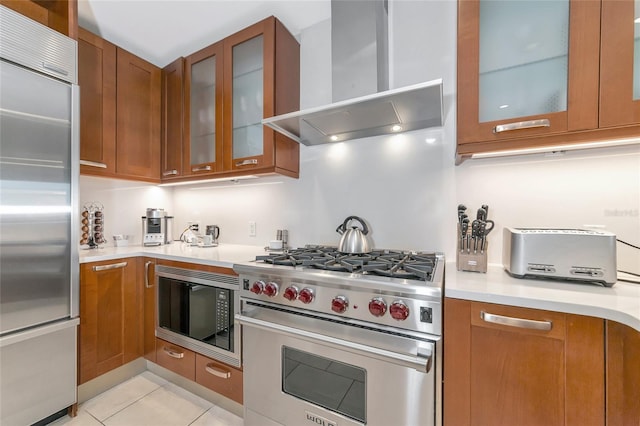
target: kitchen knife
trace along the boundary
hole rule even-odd
[[[486,222],[484,221],[480,221],[479,224],[480,247],[480,252],[484,254],[484,248],[486,240]]]
[[[480,221],[476,219],[472,223],[472,228],[471,237],[473,241],[474,253],[478,252],[477,251],[477,244],[479,235],[479,231]]]
[[[465,218],[462,222],[461,226],[461,230],[460,241],[461,242],[460,247],[460,251],[464,251],[465,246],[465,242],[466,242],[468,237],[467,236],[469,224],[469,219]],[[468,248],[468,243],[467,246]]]

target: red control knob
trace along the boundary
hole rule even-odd
[[[298,293],[298,288],[294,286],[290,286],[285,289],[285,290],[283,294],[284,298],[290,301],[295,301],[298,297],[299,291]]]
[[[409,309],[405,303],[401,301],[394,301],[390,307],[390,315],[395,319],[401,321],[406,319],[409,315]]]
[[[265,283],[262,281],[258,281],[254,282],[250,290],[252,292],[258,295],[262,294],[264,290],[265,286]]]
[[[265,286],[263,292],[263,293],[269,297],[273,297],[277,295],[279,290],[278,285],[274,282],[268,282]]]
[[[335,296],[331,303],[331,308],[334,312],[339,313],[343,313],[347,310],[348,304],[348,300],[343,296]]]
[[[377,317],[379,317],[385,314],[387,309],[387,305],[386,304],[382,298],[373,298],[369,303],[368,307],[371,314]]]
[[[307,304],[311,303],[314,299],[314,293],[312,289],[310,288],[303,288],[300,292],[298,296],[298,301],[299,299],[302,303]]]

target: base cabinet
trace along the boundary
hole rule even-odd
[[[242,404],[243,381],[242,371],[225,364],[164,340],[156,338],[156,361],[159,365],[230,399]]]
[[[141,335],[143,306],[138,284],[138,258],[130,258],[83,264],[80,269],[80,316],[79,339],[79,371],[78,384],[84,383],[96,377],[136,359],[142,356],[142,342]]]
[[[590,317],[447,298],[445,302],[444,359],[444,425],[603,425],[605,421],[604,367],[605,363],[603,346],[604,320]]]
[[[640,332],[629,327],[612,321],[607,321],[607,341],[606,345],[607,367],[607,411],[607,425],[640,426]]]

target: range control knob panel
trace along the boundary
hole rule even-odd
[[[344,313],[347,309],[349,304],[347,298],[343,296],[338,296],[334,297],[331,303],[331,310],[337,313]]]
[[[387,306],[385,302],[382,298],[377,297],[375,298],[374,298],[370,301],[368,306],[369,312],[373,315],[377,317],[383,316],[386,312],[387,310]]]
[[[298,296],[298,301],[299,299],[302,303],[307,304],[311,303],[314,299],[315,298],[314,291],[310,288],[306,287],[301,290]]]
[[[391,305],[389,310],[391,317],[397,320],[402,321],[407,319],[409,315],[409,309],[407,305],[403,302],[399,300],[395,300]]]
[[[290,286],[285,289],[283,296],[284,298],[290,301],[294,301],[298,298],[299,292],[298,288],[295,286]]]

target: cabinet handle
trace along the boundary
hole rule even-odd
[[[247,159],[249,160],[245,160],[238,162],[236,162],[235,166],[238,167],[240,167],[250,165],[256,165],[258,164],[258,160],[256,159]]]
[[[168,355],[171,357],[178,359],[180,359],[184,358],[184,352],[178,352],[168,347],[163,347],[163,351]]]
[[[192,172],[209,171],[213,170],[212,169],[211,166],[207,165],[208,166],[204,166],[193,168],[192,167]]]
[[[92,270],[96,272],[101,271],[110,270],[114,269],[123,268],[127,266],[127,262],[123,262],[119,263],[106,265],[93,266]]]
[[[147,261],[145,264],[145,287],[148,288],[153,288],[153,286],[151,285],[149,285],[149,276],[148,269],[149,265],[153,264],[153,261]]]
[[[547,119],[539,119],[537,120],[532,120],[498,125],[494,127],[494,133],[499,133],[507,131],[545,127],[550,127],[550,121]]]
[[[552,327],[552,321],[540,321],[509,317],[480,311],[480,318],[486,322],[515,327],[529,329],[549,331]]]
[[[103,163],[96,162],[85,160],[80,160],[80,165],[82,165],[99,168],[107,168],[107,165]]]
[[[171,170],[168,171],[164,172],[163,171],[163,176],[173,176],[178,174],[178,171],[175,169]]]
[[[205,370],[209,373],[217,377],[224,379],[228,379],[231,377],[231,373],[229,370],[221,368],[211,363],[210,363],[205,366]]]

